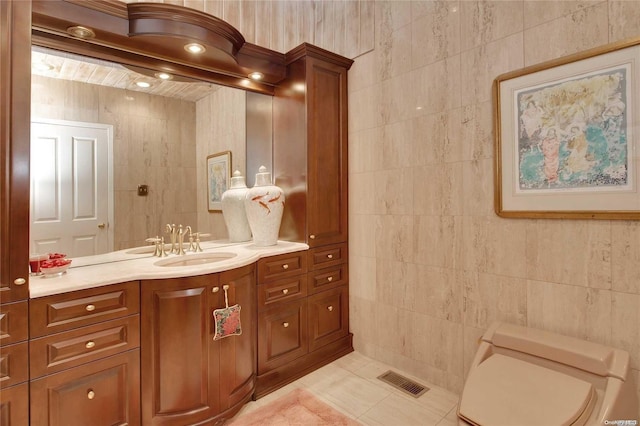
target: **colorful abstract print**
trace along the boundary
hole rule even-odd
[[[529,90],[516,92],[518,115],[517,135],[518,139],[519,191],[565,191],[587,189],[621,189],[627,186],[629,180],[627,132],[627,89],[626,68],[618,68]]]

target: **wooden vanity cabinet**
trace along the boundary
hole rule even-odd
[[[29,322],[31,337],[29,348],[30,388],[30,408],[31,424],[51,426],[141,424],[140,413],[140,354],[139,281],[124,283],[31,299]]]
[[[255,265],[244,267],[216,274],[170,279],[146,280],[141,282],[141,302],[143,335],[141,344],[142,419],[143,425],[180,425],[222,421],[236,413],[244,402],[250,399],[255,382]],[[227,294],[229,305],[240,304],[242,335],[230,336],[214,341],[215,327],[213,310],[225,307],[224,286],[228,286]]]

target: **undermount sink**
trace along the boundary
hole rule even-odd
[[[215,253],[205,253],[189,255],[176,256],[160,260],[153,264],[157,266],[168,267],[191,266],[219,262],[233,258],[237,256],[235,253],[221,252]]]

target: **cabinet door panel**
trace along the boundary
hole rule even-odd
[[[258,373],[263,374],[271,369],[285,364],[307,353],[308,345],[306,328],[307,320],[307,303],[305,299],[277,307],[259,314],[258,331]]]
[[[23,301],[21,302],[13,303],[0,306],[0,345],[6,345],[27,340],[28,338],[28,301]]]
[[[347,286],[338,288],[319,293],[308,298],[309,310],[309,352],[347,335],[348,333],[348,295]]]
[[[0,425],[5,426],[29,426],[29,386],[27,382],[19,385],[4,389],[0,393]]]
[[[139,362],[139,350],[135,349],[112,357],[90,363],[32,381],[30,387],[31,399],[31,422],[35,425],[62,426],[87,426],[140,425]]]
[[[268,281],[290,277],[305,273],[307,272],[307,259],[306,252],[300,252],[290,253],[267,257],[258,261],[258,282],[262,284]]]
[[[329,289],[344,285],[348,283],[348,264],[343,264],[336,267],[318,270],[308,274],[309,284],[308,282],[309,293],[312,294],[318,293]]]
[[[180,425],[196,423],[207,419],[219,412],[219,352],[216,346],[211,344],[213,336],[212,310],[219,298],[218,275],[196,277],[142,281],[141,345],[142,361],[142,416],[144,425]],[[212,293],[217,286],[218,292]]]
[[[29,378],[28,365],[28,341],[0,348],[0,389],[15,385],[28,380]]]
[[[258,286],[258,309],[263,310],[272,306],[277,303],[282,303],[302,298],[307,295],[307,275],[301,275],[295,277],[287,278],[271,282]]]

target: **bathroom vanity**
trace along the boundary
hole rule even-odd
[[[54,1],[0,1],[1,50],[0,77],[4,101],[0,104],[2,137],[0,187],[0,348],[2,365],[0,415],[3,425],[213,424],[231,416],[249,399],[260,397],[353,350],[348,321],[347,134],[347,72],[353,61],[304,43],[285,55],[247,43],[233,27],[210,15],[168,4],[124,3],[115,0],[95,1],[58,0]],[[32,44],[155,70],[167,66],[185,76],[273,96],[273,176],[287,197],[281,235],[282,242],[270,249],[256,250],[245,244],[217,248],[204,246],[205,252],[220,250],[237,255],[221,261],[192,266],[158,266],[150,253],[123,260],[112,252],[109,262],[72,268],[64,277],[45,279],[28,276],[29,238],[29,191],[30,63],[27,51]],[[229,304],[240,303],[243,334],[214,341],[212,310],[225,306],[223,287],[227,286]],[[209,43],[211,57],[199,63],[187,58],[180,42],[194,36]],[[92,26],[97,37],[89,40],[67,34],[67,28],[76,25]],[[265,75],[261,83],[243,78],[252,70]]]

